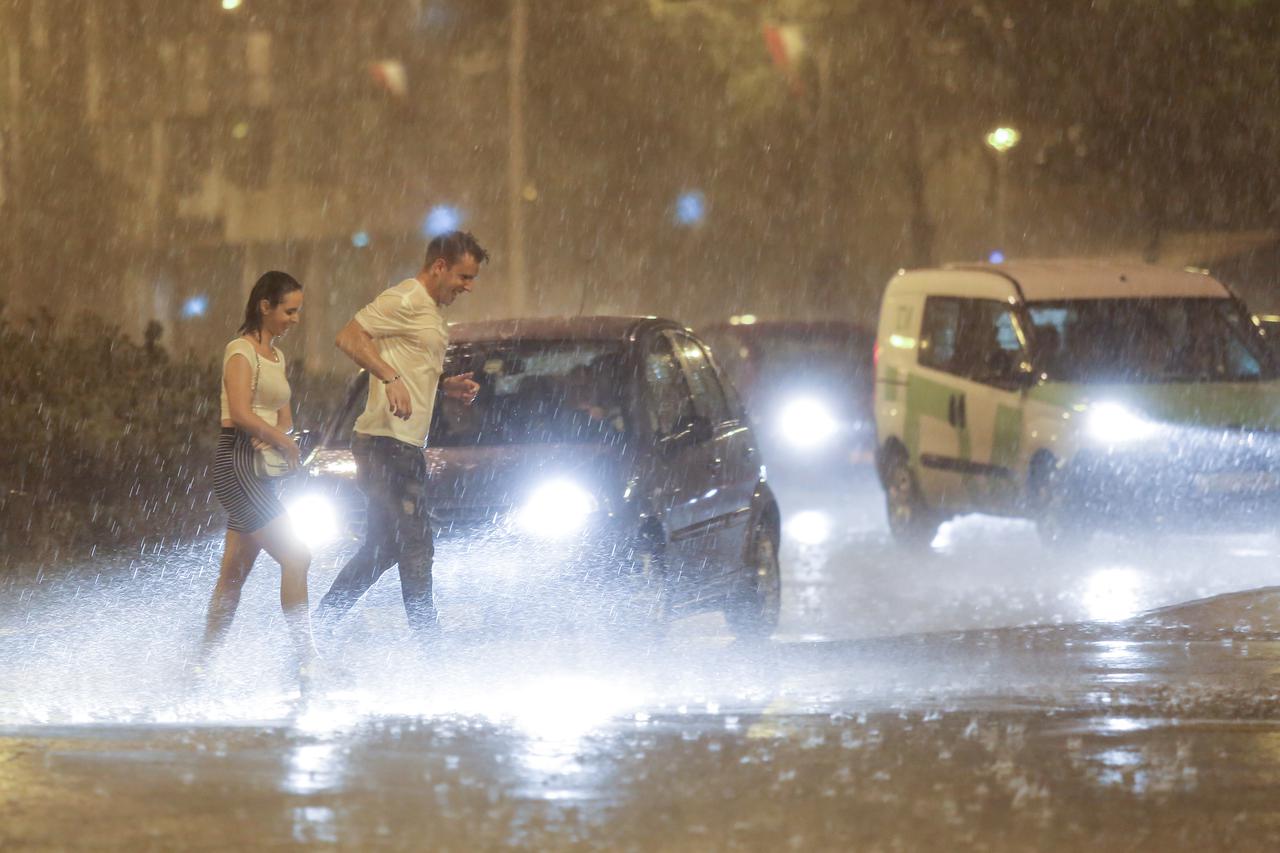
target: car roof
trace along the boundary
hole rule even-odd
[[[682,328],[677,322],[657,317],[595,315],[521,318],[470,322],[451,324],[449,330],[450,344],[499,340],[630,340],[649,327]]]
[[[1088,259],[1013,260],[999,264],[952,264],[945,266],[945,270],[983,272],[1002,277],[1015,283],[1026,302],[1040,302],[1072,299],[1171,298],[1224,298],[1230,295],[1226,287],[1203,270],[1193,269],[1176,270],[1149,264]]]
[[[822,321],[779,320],[769,320],[744,324],[740,323],[720,322],[699,327],[700,332],[713,333],[729,332],[745,339],[756,337],[785,336],[813,336],[848,337],[860,335],[873,335],[874,331],[867,327],[851,321],[826,320]]]

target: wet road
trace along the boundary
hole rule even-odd
[[[0,589],[0,849],[340,846],[349,849],[1046,849],[1276,849],[1280,826],[1273,793],[1280,778],[1280,591],[1273,589],[1280,545],[1275,536],[1101,540],[1079,553],[1047,553],[1028,525],[974,517],[946,526],[928,556],[905,556],[887,542],[877,489],[864,476],[837,498],[785,487],[784,621],[774,641],[759,648],[733,644],[719,616],[687,618],[661,645],[612,644],[570,622],[579,602],[553,598],[529,613],[527,595],[538,579],[482,547],[441,547],[439,591],[447,638],[429,654],[409,647],[394,576],[379,584],[331,650],[345,671],[318,700],[301,705],[287,686],[273,572],[262,569],[250,579],[236,628],[205,686],[183,692],[180,675],[217,567],[216,542],[172,552],[103,557],[72,570],[33,567]],[[313,568],[313,599],[338,569],[344,550],[322,552]]]

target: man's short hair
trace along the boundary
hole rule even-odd
[[[424,267],[429,267],[438,259],[444,258],[448,267],[452,267],[466,255],[471,255],[479,264],[488,261],[488,253],[470,232],[458,231],[450,231],[437,236],[430,241],[427,249]]]

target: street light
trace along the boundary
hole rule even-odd
[[[242,0],[222,0],[221,6],[226,11],[233,11],[239,8],[242,4]]]
[[[1017,145],[1020,140],[1020,133],[1012,127],[998,127],[986,135],[986,143],[999,154],[1003,154]]]
[[[996,207],[997,229],[997,250],[1002,256],[1006,248],[1006,191],[1007,175],[1006,154],[1017,145],[1022,135],[1013,127],[1000,126],[988,133],[985,138],[986,144],[996,152]]]

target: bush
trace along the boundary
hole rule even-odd
[[[19,325],[0,320],[0,350],[7,354],[0,366],[0,430],[5,445],[0,450],[0,549],[11,561],[18,553],[99,544],[118,544],[149,537],[184,538],[220,524],[220,509],[212,495],[210,472],[218,433],[220,359],[172,358],[159,344],[161,329],[153,323],[142,346],[133,342],[118,328],[86,312],[60,330],[47,312]],[[306,402],[295,421],[305,427],[309,413],[313,424],[341,390],[323,378],[310,382],[294,371],[295,398]]]

